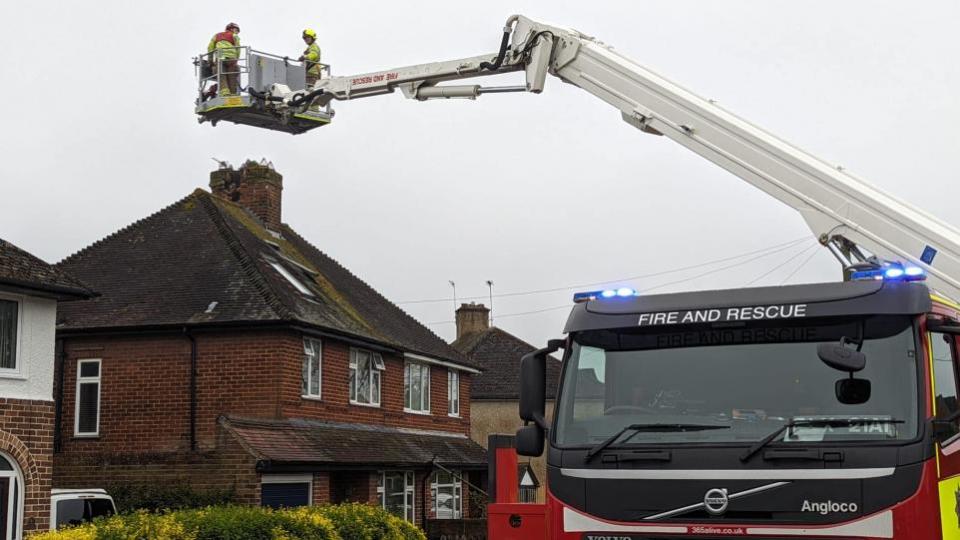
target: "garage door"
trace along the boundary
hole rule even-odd
[[[261,502],[262,506],[274,508],[288,507],[305,506],[310,504],[310,482],[286,482],[282,483],[263,483],[261,486]]]

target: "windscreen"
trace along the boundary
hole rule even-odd
[[[916,438],[918,421],[917,355],[911,318],[886,316],[838,320],[808,320],[788,326],[759,323],[739,326],[663,327],[658,330],[641,329],[590,331],[577,333],[564,371],[553,442],[560,446],[593,446],[632,424],[710,425],[711,429],[667,430],[639,430],[625,433],[617,444],[745,443],[758,441],[790,420],[853,419],[846,425],[811,425],[789,429],[781,440],[809,443],[840,441],[896,441]],[[817,347],[819,343],[839,343],[843,336],[861,342],[867,366],[854,376],[871,381],[870,398],[859,404],[843,404],[837,396],[837,382],[852,375],[827,366],[818,356]]]

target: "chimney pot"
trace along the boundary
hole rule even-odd
[[[244,207],[262,221],[266,228],[276,232],[280,231],[282,219],[281,207],[282,201],[282,176],[273,169],[271,164],[249,160],[237,170],[231,167],[218,169],[210,173],[210,190],[216,196],[234,202]]]

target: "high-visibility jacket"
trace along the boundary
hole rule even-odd
[[[308,74],[319,77],[321,73],[320,65],[321,50],[315,41],[307,46],[303,54]]]
[[[217,51],[220,59],[227,60],[235,60],[239,58],[239,53],[240,41],[239,36],[229,31],[226,31],[215,34],[208,44],[208,53]]]

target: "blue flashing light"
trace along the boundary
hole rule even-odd
[[[639,294],[635,289],[624,287],[616,289],[609,289],[596,291],[580,292],[574,294],[573,299],[574,303],[578,303],[600,299],[605,299],[626,298],[639,296]]]
[[[905,272],[903,268],[897,267],[889,267],[884,272],[884,278],[889,279],[895,279],[900,278],[904,276]]]
[[[921,268],[912,266],[906,267],[898,265],[893,265],[882,268],[856,271],[851,274],[850,279],[853,281],[874,280],[897,281],[922,281],[926,279],[925,271]]]

